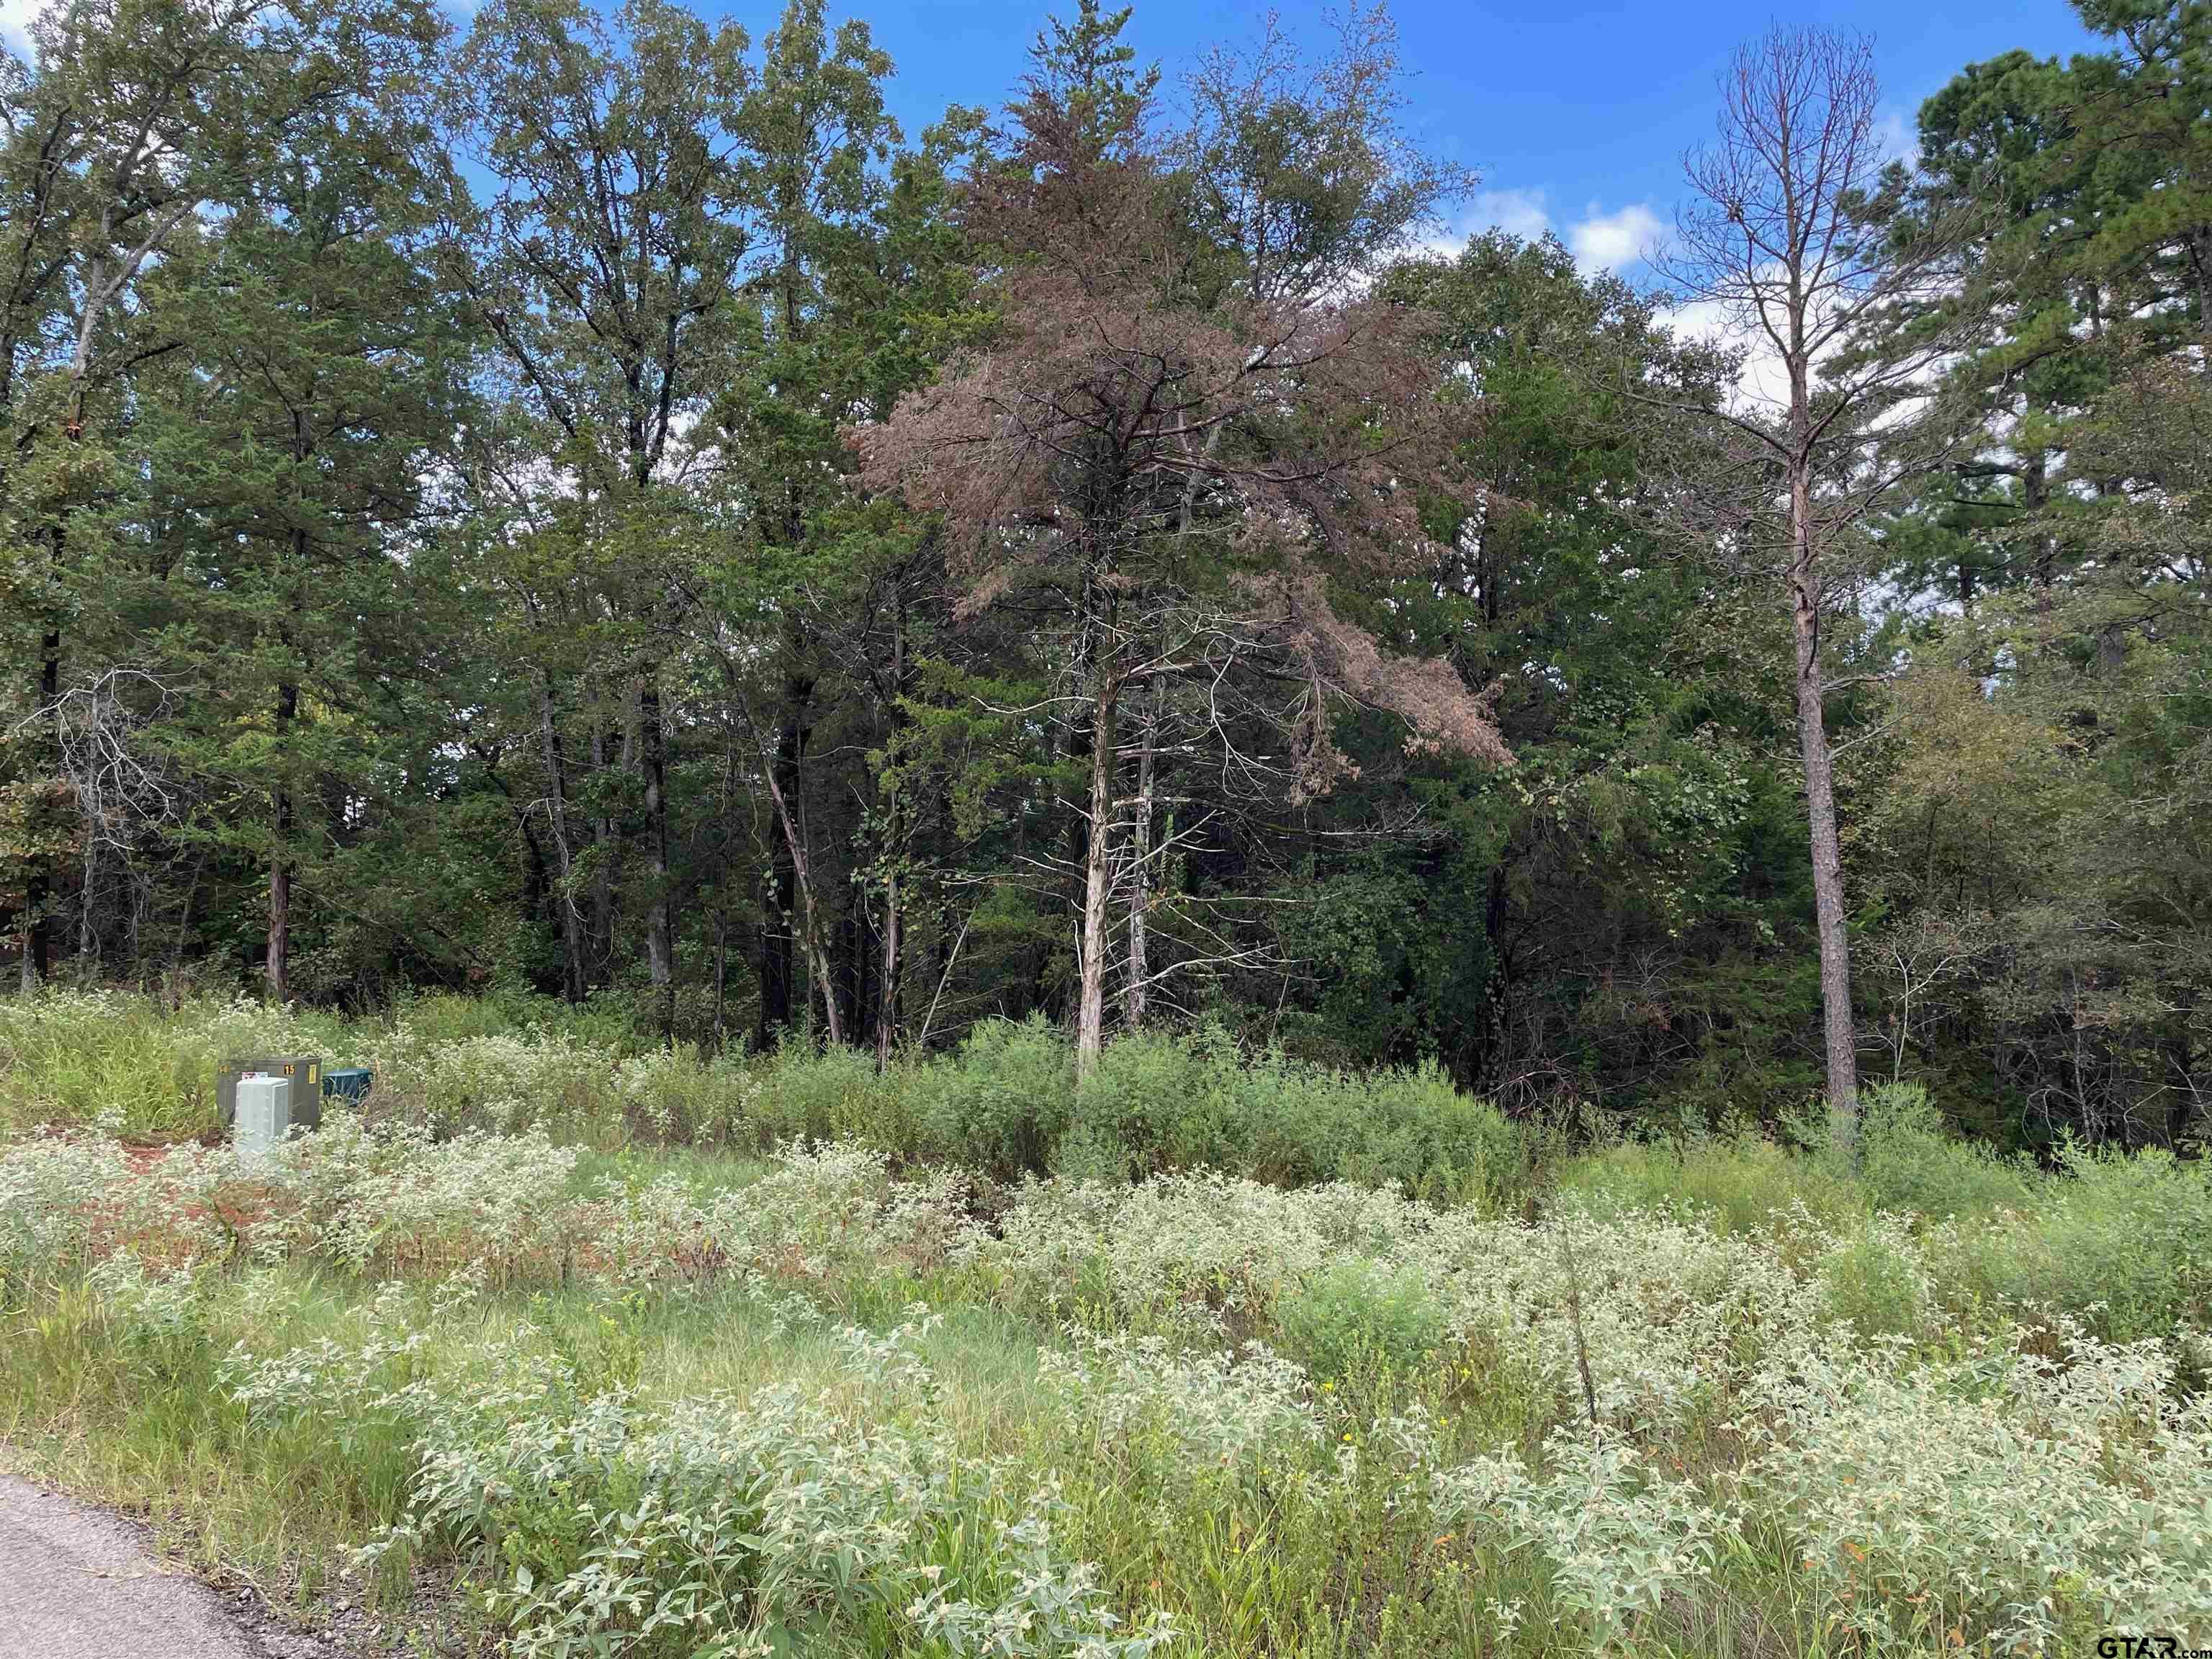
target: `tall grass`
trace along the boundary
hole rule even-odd
[[[1507,1202],[1528,1185],[1533,1141],[1431,1068],[1347,1074],[1241,1049],[1219,1031],[1125,1040],[1079,1090],[1069,1044],[1042,1020],[987,1023],[951,1054],[902,1057],[881,1075],[864,1053],[795,1046],[758,1058],[653,1049],[592,1009],[573,1016],[541,1001],[478,1005],[455,997],[423,997],[369,1021],[203,999],[169,1010],[148,999],[114,992],[0,1000],[0,1133],[98,1121],[136,1139],[187,1139],[215,1130],[214,1071],[227,1058],[297,1049],[375,1069],[374,1113],[446,1132],[542,1127],[558,1137],[611,1149],[642,1142],[760,1152],[793,1139],[864,1141],[902,1159],[951,1162],[1003,1181],[1057,1171],[1121,1177],[1205,1165],[1291,1185],[1338,1178],[1458,1200]]]

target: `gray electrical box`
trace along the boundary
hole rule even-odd
[[[284,1142],[290,1130],[290,1103],[295,1096],[291,1078],[251,1073],[240,1077],[236,1082],[234,1146],[242,1158],[261,1158]]]
[[[216,1100],[219,1119],[226,1128],[233,1125],[236,1118],[238,1086],[242,1077],[255,1073],[283,1079],[291,1083],[289,1124],[309,1130],[319,1127],[321,1112],[324,1061],[319,1054],[289,1054],[234,1059],[219,1068],[216,1074]]]

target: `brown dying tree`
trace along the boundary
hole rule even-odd
[[[1395,35],[1380,12],[1355,12],[1325,62],[1304,64],[1272,29],[1251,52],[1215,54],[1188,83],[1187,121],[1157,131],[1153,76],[1134,70],[1115,15],[1085,0],[1076,19],[1043,34],[993,161],[971,181],[965,209],[969,232],[994,251],[999,332],[879,424],[855,433],[866,484],[941,518],[967,611],[1017,599],[1052,629],[1059,711],[1088,763],[1076,1020],[1079,1069],[1088,1072],[1103,1042],[1119,836],[1135,843],[1128,1011],[1143,1008],[1143,873],[1150,858],[1151,758],[1161,700],[1177,684],[1201,724],[1240,672],[1291,690],[1272,708],[1284,756],[1237,752],[1226,719],[1209,726],[1227,763],[1310,793],[1343,764],[1329,743],[1330,713],[1346,699],[1399,713],[1420,742],[1505,763],[1489,705],[1446,661],[1395,653],[1331,607],[1331,584],[1385,579],[1436,562],[1417,510],[1424,492],[1449,489],[1453,425],[1468,409],[1426,349],[1419,316],[1376,296],[1369,278],[1463,181],[1412,151],[1398,133]],[[1141,727],[1134,792],[1122,783],[1132,726]],[[1146,718],[1124,719],[1139,690]]]

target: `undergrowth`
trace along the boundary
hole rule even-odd
[[[4,1006],[4,1089],[20,1133],[0,1148],[0,1439],[57,1480],[156,1516],[186,1559],[253,1579],[308,1620],[360,1602],[431,1648],[537,1655],[939,1654],[2066,1654],[2121,1631],[2212,1643],[2212,1183],[2201,1163],[2068,1148],[2054,1170],[1994,1158],[1953,1139],[1916,1091],[1871,1097],[1855,1158],[1741,1134],[1588,1148],[1572,1156],[1420,1073],[1351,1079],[1239,1051],[1216,1035],[1119,1043],[1079,1089],[1059,1041],[1037,1026],[985,1027],[958,1055],[875,1073],[846,1054],[713,1062],[459,1020],[321,1029],[239,1005],[161,1015],[97,998]],[[238,1041],[379,1064],[379,1095],[259,1161],[155,1131],[190,1115],[160,1080]],[[100,1078],[143,1062],[156,1080],[103,1111]],[[427,1622],[407,1597],[428,1581],[454,1598]]]

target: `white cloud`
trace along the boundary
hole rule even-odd
[[[1917,123],[1909,113],[1893,108],[1880,114],[1875,125],[1875,136],[1877,149],[1883,158],[1913,163],[1918,160],[1918,143]]]
[[[1631,204],[1608,214],[1601,210],[1598,204],[1591,202],[1583,218],[1569,228],[1565,239],[1569,249],[1586,271],[1620,270],[1643,259],[1660,242],[1666,228],[1657,215],[1645,204]]]
[[[1465,210],[1450,219],[1437,237],[1424,240],[1414,251],[1423,256],[1449,259],[1457,258],[1472,238],[1495,228],[1528,241],[1542,236],[1550,227],[1546,192],[1542,188],[1482,191],[1468,199]]]
[[[1736,404],[1740,412],[1771,417],[1788,407],[1789,383],[1786,369],[1770,337],[1749,318],[1717,301],[1696,301],[1658,313],[1657,320],[1683,338],[1714,343],[1741,349],[1745,354],[1736,384]]]
[[[1482,191],[1473,199],[1466,222],[1470,234],[1493,228],[1524,240],[1536,240],[1551,227],[1545,190],[1539,188],[1531,190],[1516,189]]]
[[[27,57],[30,52],[30,25],[45,8],[46,0],[0,0],[0,37],[9,49],[21,56]]]
[[[1592,201],[1581,219],[1563,231],[1563,239],[1584,271],[1619,270],[1638,262],[1662,240],[1665,228],[1658,215],[1646,204],[1631,204],[1608,214]],[[1547,191],[1541,187],[1486,190],[1475,195],[1453,226],[1451,234],[1426,250],[1455,256],[1470,237],[1494,228],[1530,242],[1557,228]]]

